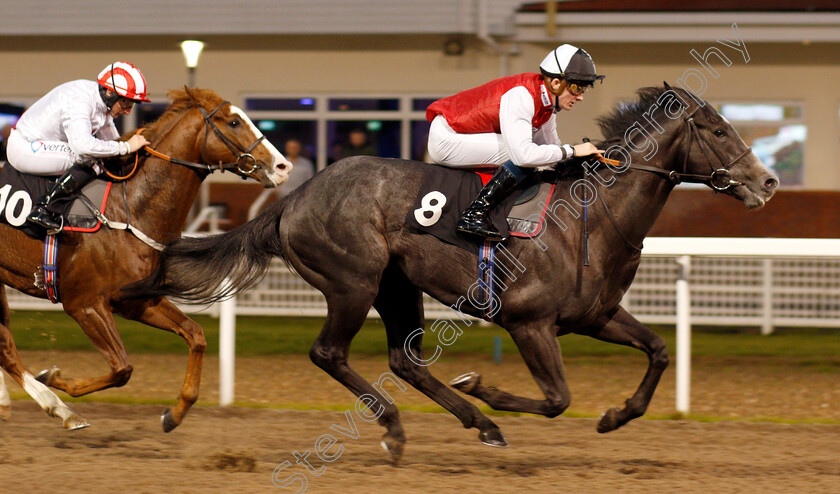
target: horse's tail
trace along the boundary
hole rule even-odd
[[[192,303],[212,303],[229,297],[254,286],[261,281],[274,257],[284,257],[278,233],[278,225],[286,203],[285,197],[273,203],[259,215],[243,225],[223,234],[200,237],[184,237],[169,243],[161,253],[158,265],[149,277],[123,287],[123,293],[129,298],[142,298],[158,296],[169,296],[177,300]]]

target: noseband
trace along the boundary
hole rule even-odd
[[[630,164],[627,168],[650,172],[666,178],[674,185],[684,182],[706,184],[716,191],[723,192],[735,186],[743,185],[743,183],[732,179],[730,169],[737,162],[752,151],[751,146],[747,148],[725,164],[713,147],[699,131],[694,120],[694,115],[702,107],[698,107],[684,119],[688,128],[688,138],[681,173],[673,170],[669,171],[654,167],[643,165],[636,165]],[[710,175],[692,174],[686,173],[690,153],[695,139],[704,155],[711,171]],[[720,166],[716,169],[710,157],[709,149],[717,160]]]

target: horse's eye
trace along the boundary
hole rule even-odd
[[[233,119],[229,124],[229,126],[235,128],[239,126],[241,122],[237,119]]]
[[[714,135],[718,137],[724,137],[726,136],[726,132],[725,131],[721,129],[718,129],[714,131]]]

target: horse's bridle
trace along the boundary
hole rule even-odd
[[[723,192],[735,186],[743,185],[743,183],[732,179],[730,169],[737,162],[752,151],[751,146],[747,148],[725,164],[713,147],[699,131],[694,120],[694,114],[702,108],[698,106],[684,119],[688,128],[688,138],[682,166],[682,172],[670,171],[650,166],[629,164],[627,168],[650,172],[661,176],[669,180],[674,185],[684,182],[706,184],[716,191]],[[686,173],[689,156],[691,152],[693,142],[695,138],[706,159],[709,166],[712,171],[710,175],[692,174]],[[717,169],[713,164],[707,148],[712,152],[720,165]]]
[[[243,148],[222,133],[218,127],[212,122],[212,118],[215,113],[225,105],[231,103],[228,101],[224,101],[209,113],[199,106],[199,109],[204,117],[205,122],[205,126],[210,128],[219,139],[231,152],[236,157],[236,161],[232,163],[213,165],[216,169],[237,168],[239,172],[245,175],[253,174],[257,167],[257,159],[250,153],[265,139],[264,135],[259,137],[252,145],[247,148]],[[205,131],[204,145],[202,151],[202,159],[206,164],[206,150],[209,133]],[[249,168],[243,170],[243,163],[249,163]]]
[[[198,107],[204,118],[205,124],[205,133],[202,151],[202,163],[196,163],[172,157],[156,151],[149,146],[145,146],[145,150],[154,156],[178,165],[205,170],[211,173],[217,170],[237,169],[242,175],[253,175],[257,169],[257,160],[251,153],[266,137],[261,135],[249,148],[242,148],[238,144],[222,133],[220,129],[212,122],[213,115],[225,105],[231,103],[225,100],[209,113],[202,107]],[[235,162],[212,164],[207,163],[206,152],[209,135],[208,127],[231,152],[236,158]]]
[[[700,183],[708,185],[716,191],[721,192],[727,191],[734,186],[744,185],[743,183],[732,179],[730,168],[738,161],[752,151],[749,146],[726,164],[699,131],[694,120],[694,115],[702,107],[698,107],[683,119],[688,127],[688,138],[682,168],[682,173],[644,165],[636,165],[632,164],[621,166],[620,162],[604,158],[598,159],[609,167],[632,169],[650,172],[665,178],[675,185],[682,182],[691,183]],[[692,147],[692,142],[695,137],[700,148],[703,153],[712,172],[708,175],[686,173],[689,157]],[[627,246],[637,253],[641,253],[641,247],[636,246],[624,235],[612,214],[602,195],[598,194],[597,196],[605,210],[607,218]],[[584,214],[584,265],[588,266],[588,235],[585,224],[586,220]],[[707,147],[711,150],[720,164],[720,168],[715,168],[709,155]]]

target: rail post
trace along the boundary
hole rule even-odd
[[[234,399],[235,346],[236,300],[234,296],[220,302],[219,324],[220,328],[219,365],[220,379],[219,400],[220,406],[226,406],[232,404]]]
[[[678,257],[679,273],[676,285],[677,298],[676,303],[677,318],[676,333],[676,344],[677,348],[676,363],[676,411],[682,414],[688,414],[690,405],[690,379],[691,357],[691,314],[690,291],[688,279],[690,274],[691,262],[690,256],[685,255]]]

